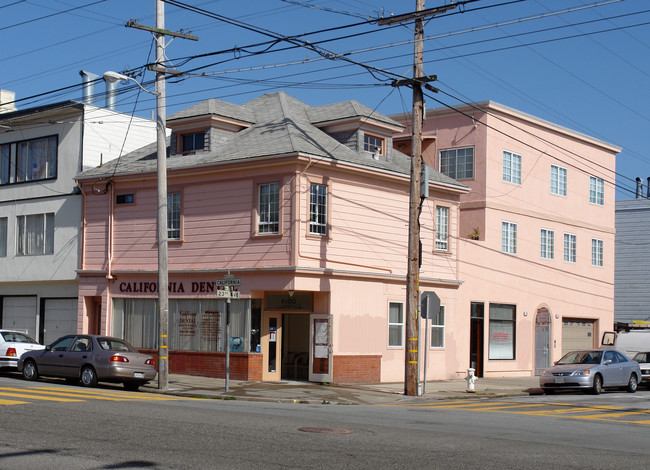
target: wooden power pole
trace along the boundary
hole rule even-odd
[[[419,214],[421,202],[421,188],[420,184],[422,163],[421,153],[422,149],[423,99],[422,84],[432,80],[432,78],[424,78],[423,59],[424,18],[455,8],[453,4],[426,10],[424,8],[425,0],[416,0],[416,11],[408,14],[392,16],[378,21],[379,26],[415,20],[413,80],[396,80],[395,86],[406,84],[412,87],[413,93],[412,122],[412,147],[410,177],[408,256],[408,263],[406,285],[406,341],[404,395],[414,396],[418,394],[419,358],[419,320],[418,316],[419,298],[420,236]]]

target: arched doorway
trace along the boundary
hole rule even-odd
[[[548,368],[550,365],[550,332],[551,314],[547,307],[541,307],[537,309],[535,321],[535,375],[540,375],[542,370]]]

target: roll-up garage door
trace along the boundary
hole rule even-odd
[[[32,337],[37,338],[37,323],[36,319],[37,309],[37,298],[34,296],[27,296],[23,297],[4,297],[3,301],[2,324],[2,328],[22,331],[26,331]]]
[[[50,344],[60,337],[67,334],[73,334],[77,332],[77,297],[70,299],[44,299],[44,339],[43,344]]]
[[[571,351],[583,349],[591,349],[597,346],[594,342],[594,322],[591,320],[575,319],[563,319],[562,340],[562,353],[565,354]]]

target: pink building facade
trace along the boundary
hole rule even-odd
[[[620,148],[493,102],[485,102],[449,110],[428,110],[423,132],[423,157],[426,163],[470,187],[472,191],[461,196],[458,246],[458,274],[462,282],[453,312],[449,310],[445,318],[447,331],[443,348],[428,350],[433,363],[453,363],[456,368],[448,377],[465,375],[465,367],[472,366],[480,376],[534,375],[572,349],[599,347],[601,332],[613,328],[615,207],[615,158]],[[394,144],[403,151],[410,151],[409,131],[394,136]],[[435,365],[428,376],[440,377]],[[451,357],[449,347],[452,341],[456,350]],[[397,120],[407,122],[409,117],[393,116]]]
[[[169,372],[224,377],[225,348],[230,348],[231,379],[262,380],[296,379],[324,382],[374,382],[403,380],[409,181],[410,158],[393,148],[392,136],[404,126],[353,101],[313,108],[283,93],[272,93],[240,106],[209,99],[167,118],[171,134],[168,162],[169,344]],[[138,348],[156,353],[158,332],[155,144],[76,177],[84,194],[82,259],[79,271],[79,330],[121,336]],[[460,204],[469,187],[434,170],[429,181],[430,197],[423,202],[422,219],[423,263],[420,275],[421,290],[437,291],[450,319],[460,310]],[[436,344],[443,344],[447,359],[436,366],[437,378],[453,377],[462,366],[454,359],[467,353],[466,333],[450,328],[439,314]],[[218,288],[226,275],[240,280],[239,297],[231,300],[230,335],[226,336],[226,303]]]

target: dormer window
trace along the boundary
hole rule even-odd
[[[181,135],[181,151],[184,152],[198,150],[203,150],[205,146],[205,131],[199,132]]]
[[[380,137],[364,134],[364,151],[372,154],[375,158],[381,155],[385,155],[384,151],[385,147],[385,139]]]

